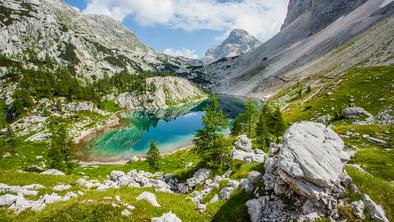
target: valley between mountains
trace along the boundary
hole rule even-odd
[[[0,0],[0,221],[144,221],[167,222],[194,221],[394,221],[394,4],[392,0],[290,0],[286,17],[280,31],[267,41],[262,42],[244,30],[235,28],[222,43],[208,49],[203,58],[193,59],[159,53],[139,40],[136,35],[121,23],[107,16],[83,14],[61,0]]]

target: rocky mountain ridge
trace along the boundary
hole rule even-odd
[[[299,76],[292,78],[293,73],[298,72],[301,67],[312,67],[315,62],[323,60],[328,53],[339,47],[349,40],[383,20],[390,23],[392,19],[394,5],[391,1],[387,2],[383,0],[369,0],[361,5],[362,1],[335,1],[318,0],[312,1],[313,7],[309,10],[309,1],[291,1],[289,6],[291,10],[281,31],[256,49],[235,58],[230,58],[212,63],[203,69],[215,84],[210,87],[218,92],[239,95],[244,95],[256,97],[271,97],[285,84],[294,84],[296,79],[300,80]],[[374,53],[374,62],[369,65],[385,65],[392,64],[392,60],[387,58],[387,54],[392,54],[392,35],[386,33],[380,25],[385,35],[380,37],[377,44],[371,43],[370,48]],[[352,64],[352,65],[365,63],[370,57],[362,56],[363,50],[353,55],[350,50],[343,59],[319,73],[328,73],[334,70],[337,75],[345,70],[335,70],[343,65]],[[305,77],[316,75],[306,72],[302,72]],[[326,21],[326,14],[330,15]],[[346,50],[346,44],[342,48]]]
[[[59,0],[27,0],[21,1],[5,0],[0,2],[2,13],[0,20],[1,31],[0,50],[6,57],[26,62],[34,58],[39,61],[44,62],[50,59],[58,65],[72,67],[80,77],[89,81],[124,70],[133,73],[141,71],[160,71],[165,70],[174,71],[178,70],[186,64],[199,62],[185,59],[177,58],[158,53],[138,40],[136,36],[120,23],[106,16],[100,15],[82,15],[79,11]],[[33,61],[29,66],[34,66]]]
[[[235,29],[230,32],[229,36],[219,45],[215,46],[208,49],[203,59],[206,64],[213,62],[222,58],[231,57],[237,56],[252,50],[258,47],[261,43],[260,41],[250,34],[244,30],[240,29]]]

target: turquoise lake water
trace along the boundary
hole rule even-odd
[[[192,141],[197,130],[202,128],[202,117],[206,114],[203,110],[206,105],[206,101],[201,103],[189,105],[174,109],[162,110],[155,110],[140,112],[127,112],[123,113],[126,123],[121,127],[117,129],[109,131],[99,135],[87,144],[86,152],[89,160],[112,161],[122,159],[126,159],[134,155],[146,154],[149,144],[153,140],[161,151],[166,151],[175,150],[192,144]],[[236,117],[238,113],[244,110],[244,105],[245,99],[240,97],[224,96],[218,96],[222,109],[227,116],[231,126],[232,119]],[[223,133],[230,133],[228,129]]]

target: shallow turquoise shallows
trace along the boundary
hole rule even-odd
[[[197,130],[202,128],[202,117],[206,114],[203,110],[207,103],[203,102],[202,103],[184,106],[179,108],[164,110],[159,110],[140,112],[127,112],[123,113],[126,123],[120,128],[106,132],[96,137],[87,145],[86,152],[89,160],[111,161],[130,158],[130,156],[144,154],[147,152],[150,141],[154,141],[158,146],[161,152],[167,152],[191,145],[195,134]],[[244,109],[244,98],[224,96],[220,96],[219,100],[223,110],[226,114],[230,123],[237,114]],[[223,133],[229,133],[228,129]]]

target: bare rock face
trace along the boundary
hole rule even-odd
[[[363,4],[367,0],[349,0],[345,1],[341,0],[290,0],[288,7],[288,13],[284,23],[281,28],[282,29],[286,28],[290,24],[301,16],[306,13],[310,14],[310,30],[311,34],[316,33],[343,15],[345,15],[353,10]]]
[[[231,32],[228,38],[220,45],[214,46],[208,49],[205,55],[204,59],[206,63],[210,63],[225,57],[233,57],[257,48],[261,43],[260,41],[246,31],[239,29],[235,29],[231,31]]]
[[[343,171],[345,162],[350,159],[350,155],[343,151],[344,144],[340,137],[333,131],[322,124],[309,122],[301,122],[293,125],[286,131],[284,138],[284,142],[278,157],[279,176],[290,185],[294,191],[302,195],[313,195],[314,190],[320,190],[333,187],[335,182],[339,177]]]
[[[121,107],[129,109],[139,109],[143,108],[148,109],[164,109],[173,106],[196,102],[200,101],[206,97],[205,93],[196,87],[190,82],[188,80],[177,77],[154,77],[146,79],[147,86],[151,89],[143,94],[137,94],[134,92],[127,92],[119,94],[116,99],[117,104]]]

